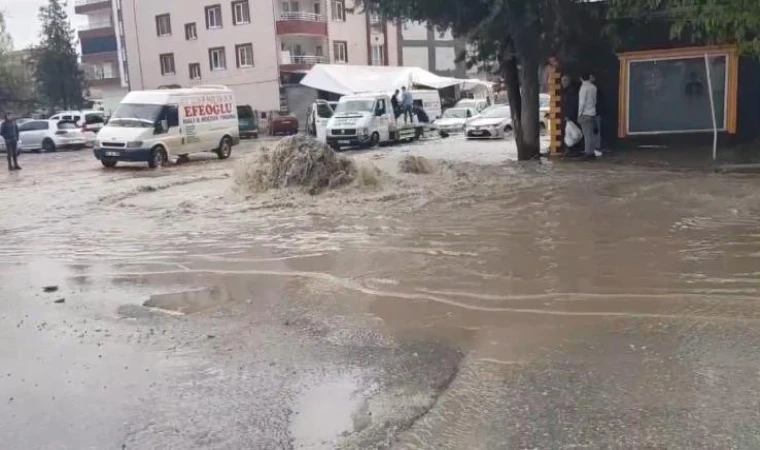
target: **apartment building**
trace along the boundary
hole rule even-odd
[[[377,14],[362,14],[351,0],[115,0],[126,49],[128,71],[131,89],[149,89],[167,85],[190,86],[204,84],[220,84],[228,86],[236,92],[238,102],[262,111],[288,109],[301,113],[316,94],[303,91],[298,82],[313,65],[319,63],[397,65],[397,31],[394,25],[381,20]]]
[[[113,0],[75,0],[75,14],[84,16],[87,20],[78,28],[78,36],[81,44],[82,66],[90,88],[90,98],[101,100],[106,111],[112,111],[128,91],[128,82],[124,70],[124,54],[118,37],[115,16],[115,5]]]
[[[398,47],[398,57],[400,65],[420,67],[438,75],[463,78],[468,77],[468,71],[465,63],[456,61],[458,55],[466,49],[466,43],[460,39],[455,39],[450,31],[441,31],[434,28],[425,23],[411,22],[405,22],[397,30],[398,36],[397,40],[402,43]]]

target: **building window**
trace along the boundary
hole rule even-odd
[[[246,24],[250,23],[250,13],[249,4],[248,0],[240,0],[232,3],[233,13],[233,24],[236,25],[242,24]]]
[[[380,66],[385,65],[384,56],[384,45],[380,44],[381,45],[372,45],[372,56],[371,54],[372,65]]]
[[[348,63],[347,46],[347,42],[343,41],[334,41],[333,45],[334,61],[336,63]]]
[[[222,19],[222,9],[221,5],[213,5],[205,8],[206,25],[207,29],[213,29],[222,28],[223,24]]]
[[[317,45],[315,48],[315,55],[319,57],[323,57],[324,55],[323,46],[321,45]]]
[[[332,0],[332,20],[337,21],[346,21],[346,15],[345,0]]]
[[[281,12],[284,13],[298,13],[300,10],[300,5],[298,1],[285,1],[281,2]]]
[[[189,75],[191,80],[194,80],[201,79],[201,67],[200,63],[193,63],[189,64]]]
[[[189,23],[184,26],[186,27],[185,28],[186,40],[197,40],[198,36],[197,35],[197,28],[196,23]]]
[[[226,70],[226,62],[225,47],[218,47],[209,49],[209,53],[210,69],[213,71],[217,71]]]
[[[313,3],[313,11],[315,15],[321,16],[321,2],[317,1]]]
[[[170,53],[171,54],[164,54],[160,55],[160,63],[161,71],[162,75],[171,75],[175,74],[175,65],[174,54]]]
[[[170,14],[162,14],[164,15],[159,15],[155,17],[156,23],[157,34],[159,37],[164,36],[171,36],[171,25]]]
[[[253,47],[250,43],[248,44],[236,45],[236,62],[238,68],[246,68],[254,66],[253,51]]]

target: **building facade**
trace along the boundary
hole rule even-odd
[[[368,65],[397,65],[397,29],[376,15],[362,13],[350,0],[116,0],[118,28],[123,31],[129,81],[132,90],[157,88],[161,86],[226,85],[235,91],[238,103],[247,104],[260,111],[288,109],[299,113],[317,94],[304,92],[297,83],[314,64],[321,63]]]
[[[118,35],[114,0],[75,0],[75,13],[86,17],[84,24],[79,27],[78,36],[81,44],[82,64],[90,90],[90,98],[94,100],[101,100],[106,112],[113,110],[128,91],[128,80],[125,73],[124,54]]]
[[[465,63],[456,61],[458,55],[465,51],[465,43],[461,40],[455,39],[450,31],[441,31],[434,28],[425,23],[407,22],[398,27],[398,39],[401,43],[398,49],[398,57],[402,66],[419,67],[441,76],[465,78],[468,71]]]

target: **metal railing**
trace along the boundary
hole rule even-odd
[[[319,14],[306,12],[302,12],[280,12],[279,19],[281,21],[287,21],[294,20],[301,21],[322,22],[326,22],[326,16]]]
[[[381,58],[372,58],[371,63],[372,66],[384,66],[385,64],[384,60]]]
[[[79,27],[79,31],[87,31],[92,30],[109,28],[113,28],[114,24],[113,20],[100,20],[102,21],[91,22],[84,24]]]
[[[110,0],[76,0],[74,3],[75,7],[83,6],[92,4],[105,3],[111,3]]]
[[[289,59],[288,57],[283,58],[283,64],[305,64],[303,65],[315,64],[328,63],[330,59],[326,56],[306,55],[290,55]]]
[[[90,81],[107,80],[117,79],[119,77],[118,72],[112,71],[107,72],[103,69],[89,69],[85,71],[85,78]]]

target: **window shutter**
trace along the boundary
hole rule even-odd
[[[208,8],[206,8],[205,12],[205,16],[206,26],[208,30],[210,27],[210,22],[209,18],[210,14],[210,9]]]
[[[236,63],[238,69],[239,67],[240,69],[241,65],[240,55],[242,46],[236,46]]]

